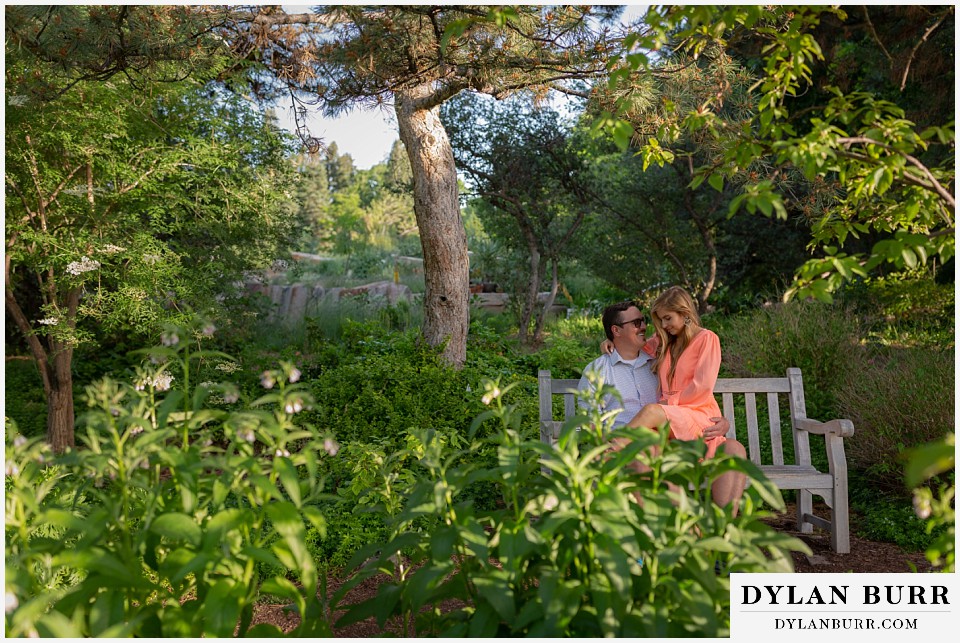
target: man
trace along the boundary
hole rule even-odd
[[[592,370],[598,373],[604,382],[616,388],[622,399],[622,404],[611,394],[604,398],[604,410],[622,409],[614,421],[614,428],[626,425],[645,405],[659,402],[658,379],[650,368],[651,356],[642,350],[646,340],[646,319],[635,302],[625,301],[607,307],[602,314],[602,322],[606,336],[614,345],[613,353],[602,355],[586,367],[578,388],[583,391],[593,387],[586,377],[586,373]],[[712,485],[712,497],[722,507],[733,502],[733,513],[737,512],[746,482],[745,474],[734,471],[728,471],[717,478]],[[703,438],[725,435],[729,429],[729,422],[722,418],[711,418],[716,423],[704,429]],[[734,439],[728,437],[721,447],[725,453],[745,458],[746,451],[742,444]],[[626,438],[620,438],[614,445],[619,448],[625,446]],[[637,469],[642,471],[642,465],[637,461]]]

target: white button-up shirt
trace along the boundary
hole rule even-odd
[[[622,426],[631,420],[645,405],[658,402],[658,380],[649,367],[653,358],[642,350],[636,360],[629,361],[624,360],[615,349],[611,354],[601,356],[589,364],[584,370],[584,374],[591,370],[598,372],[603,383],[612,385],[618,390],[622,398],[622,404],[611,394],[604,396],[604,411],[623,408],[614,421],[614,427]],[[580,380],[578,387],[581,390],[593,389],[585,374]]]

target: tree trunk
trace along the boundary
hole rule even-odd
[[[75,445],[73,389],[71,364],[73,349],[61,346],[51,350],[51,363],[40,367],[47,369],[47,376],[44,380],[47,396],[48,417],[47,422],[47,439],[57,454]]]
[[[537,346],[541,342],[546,321],[549,311],[555,302],[559,287],[558,268],[559,259],[555,257],[552,260],[551,283],[551,287],[541,309],[540,309],[532,339],[532,344]]]
[[[526,346],[530,343],[529,331],[530,323],[537,305],[537,298],[542,277],[542,259],[535,240],[528,237],[529,267],[529,273],[519,316],[519,340],[522,346]]]
[[[418,101],[428,97],[432,90],[427,85],[395,92],[395,108],[400,136],[409,156],[413,179],[414,209],[423,248],[425,282],[423,336],[430,345],[437,346],[446,343],[441,357],[458,369],[465,363],[467,334],[469,323],[469,267],[466,234],[459,208],[456,168],[452,151],[446,131],[439,118],[439,105],[426,109],[418,106]]]

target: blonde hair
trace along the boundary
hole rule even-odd
[[[701,322],[694,299],[684,289],[675,286],[668,289],[657,298],[651,307],[651,318],[660,341],[658,351],[652,365],[653,372],[658,374],[668,350],[671,356],[670,371],[666,381],[672,384],[677,363],[680,356],[701,327]],[[670,311],[678,314],[685,319],[685,327],[683,332],[675,336],[671,335],[664,330],[659,315],[660,311]]]

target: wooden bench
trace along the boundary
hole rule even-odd
[[[851,420],[839,419],[823,422],[807,418],[801,372],[799,368],[788,368],[784,378],[719,378],[714,391],[721,399],[722,412],[731,424],[727,437],[739,439],[747,449],[748,456],[779,489],[797,489],[797,525],[801,533],[811,533],[814,526],[830,531],[832,549],[838,553],[850,553],[847,467],[842,439],[855,434]],[[575,394],[579,379],[553,379],[548,370],[540,370],[539,376],[540,437],[550,446],[556,443],[562,423],[553,418],[553,395],[563,395],[564,420],[576,413]],[[789,419],[793,442],[794,463],[785,463],[781,428],[780,395],[785,394],[789,407]],[[829,471],[821,472],[812,464],[809,438],[811,434],[824,436]],[[769,462],[761,462],[761,422],[758,416],[757,395],[766,396],[767,416],[763,421],[764,436],[769,433]],[[813,514],[813,494],[820,495],[833,512],[830,520]],[[736,408],[742,408],[746,426],[738,426]]]

